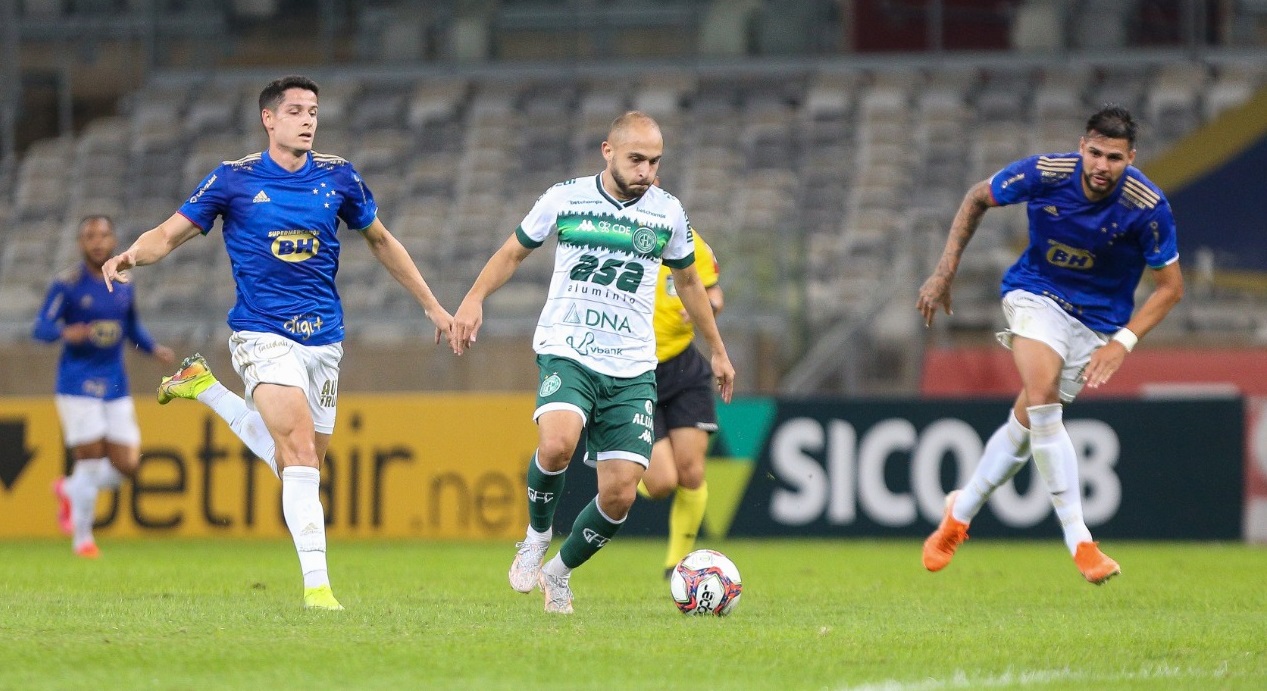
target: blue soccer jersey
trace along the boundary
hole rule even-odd
[[[372,224],[378,211],[372,195],[350,163],[339,157],[312,152],[303,167],[292,174],[272,161],[266,151],[219,165],[178,211],[207,234],[218,216],[223,217],[223,234],[237,289],[237,301],[227,315],[230,328],[279,334],[306,345],[323,345],[343,341],[344,331],[342,309],[335,282],[339,261],[338,225],[341,219],[352,229],[363,230]]]
[[[156,343],[140,324],[135,311],[132,285],[115,283],[113,293],[107,289],[104,280],[81,265],[58,276],[52,283],[34,326],[33,337],[44,342],[57,342],[65,325],[88,324],[91,328],[91,337],[79,344],[65,343],[59,361],[56,390],[60,394],[83,396],[112,400],[129,395],[129,386],[124,364],[123,347],[125,339],[130,340],[146,353],[153,353]]]
[[[1029,246],[1003,276],[1001,294],[1018,289],[1048,297],[1092,330],[1104,333],[1114,332],[1127,324],[1134,309],[1134,294],[1145,265],[1158,270],[1178,259],[1175,225],[1170,206],[1163,193],[1136,168],[1128,166],[1115,190],[1103,200],[1092,202],[1086,196],[1081,184],[1082,166],[1079,152],[1035,156],[1013,162],[990,179],[992,198],[1002,206],[1026,201],[1029,224]]]

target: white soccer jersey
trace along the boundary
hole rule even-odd
[[[516,231],[519,242],[528,248],[537,248],[552,234],[558,233],[554,270],[546,303],[534,334],[534,351],[575,360],[597,372],[620,378],[636,376],[656,368],[655,337],[652,321],[659,264],[682,269],[694,262],[694,242],[683,206],[674,196],[653,185],[642,197],[624,203],[605,192],[600,175],[561,182],[542,195]]]

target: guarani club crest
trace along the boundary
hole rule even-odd
[[[553,373],[541,383],[539,390],[539,396],[543,397],[547,397],[558,391],[561,387],[561,379],[557,373]]]
[[[627,252],[643,258],[654,259],[660,258],[672,234],[671,229],[667,227],[636,225],[625,218],[601,213],[570,214],[565,212],[558,215],[556,219],[560,241],[575,246],[583,246],[591,249]]]

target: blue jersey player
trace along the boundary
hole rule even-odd
[[[920,289],[917,305],[928,326],[939,308],[951,313],[950,287],[963,252],[987,208],[1025,202],[1029,221],[1029,245],[1002,280],[1002,301],[1009,328],[998,336],[1011,350],[1023,385],[1007,422],[992,435],[968,485],[949,494],[939,527],[924,543],[923,563],[930,572],[944,568],[967,535],[967,526],[996,488],[1013,477],[1031,456],[1050,493],[1067,546],[1085,580],[1098,585],[1121,572],[1118,564],[1099,550],[1083,519],[1076,451],[1062,420],[1062,404],[1072,402],[1084,384],[1094,388],[1107,382],[1142,336],[1154,328],[1183,296],[1173,216],[1164,194],[1133,166],[1136,126],[1128,110],[1108,105],[1090,117],[1077,152],[1036,156],[1017,161],[971,188],[954,218],[945,249],[935,270]],[[1150,269],[1156,286],[1138,311],[1134,312],[1134,293],[1145,267]]]
[[[33,336],[40,341],[64,344],[58,366],[55,401],[64,437],[75,463],[71,475],[54,482],[54,492],[59,500],[59,523],[63,531],[72,535],[75,554],[92,559],[100,555],[92,533],[98,490],[118,488],[123,476],[133,476],[139,463],[139,432],[124,362],[124,344],[128,341],[168,365],[176,360],[171,349],[156,343],[137,318],[131,285],[111,293],[102,275],[102,265],[114,251],[117,241],[112,220],[106,215],[92,215],[80,221],[78,237],[83,263],[59,275],[52,283],[33,329]]]
[[[414,296],[436,328],[436,341],[450,333],[452,318],[437,301],[409,255],[378,218],[373,196],[350,162],[311,150],[318,122],[318,86],[307,77],[289,76],[268,83],[259,96],[260,118],[269,140],[268,149],[218,166],[173,216],[141,236],[127,251],[109,260],[104,267],[106,280],[125,282],[127,269],[157,262],[184,242],[210,231],[217,216],[223,219],[223,237],[231,262],[238,299],[228,314],[232,360],[245,385],[245,400],[218,383],[199,354],[186,359],[175,376],[165,379],[158,390],[160,404],[177,397],[197,399],[215,410],[244,442],[281,477],[284,519],[294,539],[304,580],[304,606],[311,609],[342,610],[331,590],[327,572],[324,510],[319,499],[320,461],[325,455],[334,426],[338,378],[344,332],[342,309],[335,284],[340,246],[337,232],[340,222],[359,233],[392,276]]]

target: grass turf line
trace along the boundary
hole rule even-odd
[[[573,576],[577,613],[571,617],[544,614],[541,595],[513,593],[505,581],[513,544],[419,542],[334,542],[329,551],[335,592],[348,610],[342,613],[304,612],[296,558],[289,543],[265,541],[105,541],[99,562],[75,559],[64,542],[0,541],[0,688],[549,688],[870,689],[1019,688],[1267,688],[1267,594],[1267,550],[1235,544],[1113,543],[1102,546],[1123,565],[1124,575],[1099,588],[1083,582],[1060,542],[969,542],[945,571],[932,575],[921,569],[918,541],[732,541],[707,544],[734,558],[744,577],[745,593],[733,617],[692,619],[676,613],[661,575],[662,541],[618,539]]]

